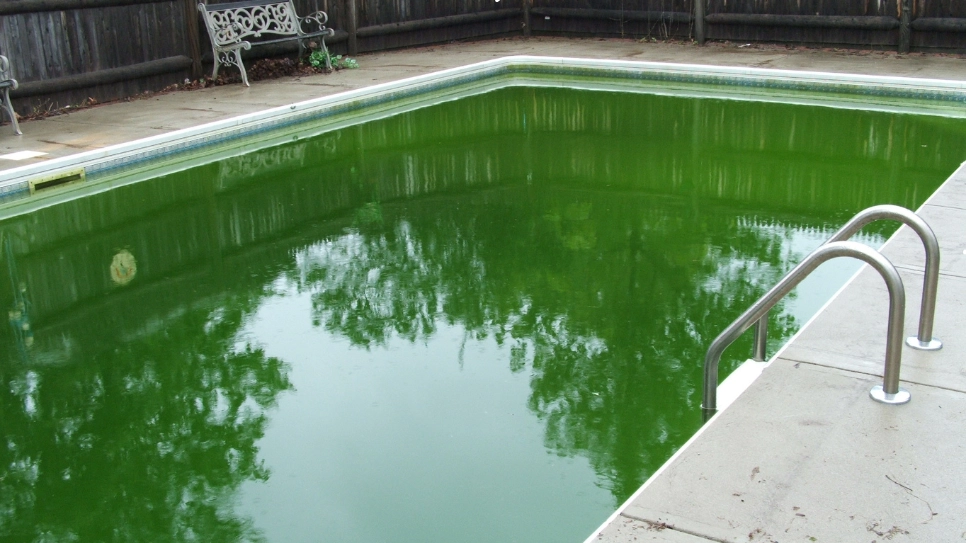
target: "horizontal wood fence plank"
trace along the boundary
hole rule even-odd
[[[530,9],[531,14],[541,16],[588,19],[606,19],[630,21],[660,21],[689,23],[692,19],[692,13],[664,11],[642,11],[595,9],[534,7]]]
[[[522,17],[522,9],[518,8],[495,10],[449,16],[387,24],[370,26],[358,28],[356,35],[361,38],[365,37],[380,36],[397,33],[439,28],[463,24],[483,22],[514,17]]]
[[[18,89],[10,93],[12,98],[20,98],[66,91],[82,88],[115,83],[119,82],[189,69],[192,63],[191,58],[180,55],[152,61],[121,67],[39,81],[33,81],[21,83]]]
[[[337,43],[347,41],[349,36],[348,32],[344,30],[333,30],[333,34],[325,39],[326,44]]]
[[[958,32],[966,32],[966,18],[920,18],[913,21],[911,25],[913,30],[918,31]]]
[[[708,14],[705,18],[707,23],[722,25],[746,25],[824,28],[836,28],[874,30],[891,30],[899,27],[899,21],[896,17],[884,16],[847,16],[791,15],[750,14],[726,13]]]
[[[12,15],[30,13],[98,8],[172,2],[178,0],[2,0],[0,4],[0,15]]]

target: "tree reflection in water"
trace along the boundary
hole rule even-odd
[[[257,442],[264,432],[267,411],[275,405],[278,394],[291,388],[285,363],[266,356],[257,346],[237,342],[237,331],[254,300],[228,299],[214,309],[192,309],[164,323],[164,329],[147,330],[135,341],[120,342],[113,348],[91,353],[79,353],[56,364],[0,364],[0,381],[10,385],[0,390],[3,441],[0,453],[0,533],[16,541],[195,541],[228,542],[261,540],[250,520],[236,517],[231,508],[234,491],[242,481],[268,478],[269,473],[257,457]]]
[[[385,346],[393,336],[415,342],[429,340],[440,323],[460,325],[477,340],[488,336],[510,347],[510,371],[531,373],[530,410],[546,423],[545,445],[562,456],[586,455],[618,502],[630,494],[700,425],[700,364],[709,339],[706,332],[725,328],[741,306],[750,304],[801,256],[783,250],[785,229],[761,229],[741,222],[731,210],[710,206],[695,207],[672,198],[531,186],[502,189],[439,201],[383,207],[382,214],[389,219],[382,228],[355,229],[296,253],[298,288],[312,292],[314,323],[363,347]],[[787,313],[771,323],[774,342],[788,337],[797,324]]]

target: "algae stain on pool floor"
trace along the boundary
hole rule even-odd
[[[12,322],[0,337],[0,536],[25,539],[211,541],[580,541],[700,427],[700,365],[709,340],[855,211],[881,202],[917,207],[966,156],[963,120],[775,104],[537,88],[509,88],[360,125],[47,208],[0,222],[5,275],[0,298]],[[773,348],[789,336],[857,267],[846,262],[801,288],[772,321]],[[112,282],[110,264],[124,251],[136,262],[136,274],[126,285]],[[891,230],[881,224],[862,239],[878,245]],[[749,351],[749,341],[729,349],[731,367]]]

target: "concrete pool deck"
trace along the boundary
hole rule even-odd
[[[683,449],[592,540],[611,541],[966,541],[966,468],[959,467],[966,455],[966,350],[966,169],[961,168],[920,211],[939,237],[942,260],[935,330],[946,346],[933,354],[903,349],[902,385],[913,394],[910,405],[889,407],[869,400],[867,391],[881,380],[885,343],[886,294],[881,279],[866,269],[784,350],[751,387]],[[437,46],[359,56],[361,69],[309,77],[291,78],[160,95],[87,109],[38,121],[22,122],[23,136],[13,136],[9,126],[0,126],[0,156],[28,150],[47,154],[18,161],[0,159],[0,170],[74,154],[286,104],[499,57],[519,54],[758,67],[962,80],[966,80],[966,59],[947,57],[784,49],[780,47],[694,46],[615,40],[538,38],[497,40]],[[916,334],[924,255],[917,238],[904,227],[883,251],[901,271],[907,291],[906,336]]]

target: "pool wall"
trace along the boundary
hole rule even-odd
[[[397,113],[402,108],[415,108],[516,82],[545,83],[547,77],[562,78],[568,86],[640,88],[650,92],[672,92],[741,99],[778,100],[863,109],[905,110],[948,116],[966,116],[966,82],[799,71],[592,59],[510,56],[283,106],[92,151],[0,172],[0,203],[21,200],[30,194],[30,181],[53,178],[82,168],[90,181],[73,185],[74,188],[49,191],[54,197],[43,199],[50,204],[91,190],[89,186],[112,174],[141,169],[156,169],[159,161],[197,164],[204,156],[245,145],[250,148],[252,138],[276,142],[298,137],[305,123],[316,123],[317,132]]]

